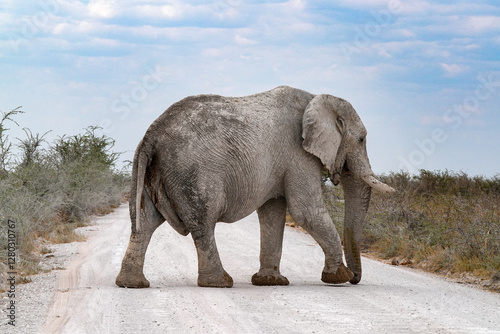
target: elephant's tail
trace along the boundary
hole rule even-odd
[[[148,154],[148,145],[145,145],[144,141],[142,141],[139,146],[136,153],[134,164],[135,169],[134,174],[136,178],[134,186],[135,186],[135,228],[136,232],[140,232],[142,228],[140,219],[141,205],[142,201],[146,170],[149,161]]]
[[[134,159],[132,187],[130,203],[131,205],[131,213],[132,221],[135,221],[135,231],[140,233],[144,226],[145,222],[141,221],[141,210],[146,207],[145,201],[150,201],[154,198],[152,204],[161,216],[179,233],[184,236],[188,235],[189,231],[177,213],[171,201],[166,193],[165,189],[154,188],[150,189],[152,198],[144,198],[144,189],[146,180],[146,174],[148,166],[154,169],[154,162],[152,166],[154,151],[154,145],[144,139],[139,145],[136,151]],[[153,179],[150,183],[156,183]],[[157,174],[153,172],[152,175]],[[161,198],[164,200],[157,200]]]

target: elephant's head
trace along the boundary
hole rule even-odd
[[[335,185],[341,182],[344,189],[345,200],[344,245],[346,260],[349,268],[355,275],[350,282],[354,284],[358,283],[361,278],[360,246],[362,231],[369,204],[372,188],[382,192],[393,192],[394,189],[376,179],[370,165],[366,148],[366,138],[367,132],[358,115],[350,103],[342,99],[329,95],[317,95],[310,102],[306,108],[303,118],[303,148],[320,159],[324,166],[328,169],[330,178]]]

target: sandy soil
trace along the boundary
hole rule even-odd
[[[15,333],[250,333],[489,333],[500,333],[500,295],[450,282],[442,278],[406,268],[392,266],[365,258],[363,281],[357,286],[348,284],[333,286],[323,284],[320,279],[324,259],[322,251],[309,235],[291,228],[286,229],[281,272],[290,279],[291,285],[283,287],[259,287],[251,285],[250,277],[259,268],[259,231],[256,213],[235,224],[218,224],[216,231],[219,249],[226,271],[232,275],[235,283],[232,289],[199,288],[196,284],[197,272],[196,253],[191,237],[182,237],[166,224],[160,227],[153,237],[146,256],[145,273],[151,283],[150,289],[120,289],[113,284],[128,242],[130,226],[127,206],[122,206],[113,213],[96,219],[96,224],[83,230],[88,237],[87,242],[71,244],[61,251],[57,249],[52,260],[67,269],[36,276],[33,283],[19,286],[18,324],[15,329],[1,324],[0,332]]]

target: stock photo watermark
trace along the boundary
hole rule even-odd
[[[450,129],[454,131],[458,130],[471,115],[478,112],[481,103],[491,98],[496,93],[500,92],[500,71],[494,73],[490,73],[486,76],[480,75],[476,78],[479,82],[475,90],[464,98],[461,104],[455,104],[453,107],[446,110],[441,117],[443,121],[449,125],[448,131],[440,127],[433,129],[430,135],[422,140],[415,140],[416,149],[412,151],[407,157],[399,156],[399,169],[403,170],[407,170],[412,173],[417,173],[420,167],[425,163],[426,159],[433,155],[436,151],[438,146],[446,141],[449,137],[448,133]]]
[[[16,278],[17,274],[16,267],[17,241],[16,224],[13,220],[7,219],[6,224],[7,222],[7,248],[7,264],[7,288],[6,292],[7,298],[6,308],[7,316],[7,325],[16,326]]]
[[[41,9],[31,16],[27,18],[22,18],[22,24],[20,24],[18,33],[9,33],[8,35],[11,46],[15,52],[19,52],[21,44],[25,43],[34,38],[42,32],[43,28],[49,25],[50,17],[57,14],[63,4],[63,0],[47,0],[45,1],[39,1],[38,4]]]
[[[392,23],[396,21],[397,16],[401,10],[402,4],[400,0],[389,0],[385,9],[369,12],[374,19],[367,23],[362,28],[356,27],[355,30],[355,35],[353,41],[349,43],[341,43],[340,48],[345,60],[350,61],[352,56],[360,54],[377,38],[381,35],[382,31]]]
[[[136,83],[132,88],[125,93],[120,94],[120,96],[114,99],[111,103],[111,112],[117,116],[115,117],[121,121],[123,121],[128,118],[132,110],[138,107],[140,103],[147,99],[148,95],[153,91],[157,89],[161,84],[165,82],[164,77],[166,74],[161,72],[159,67],[152,68],[151,66],[146,69],[147,74],[143,76],[141,80]],[[116,129],[116,125],[112,118],[103,118],[99,125],[104,133],[111,133]]]
[[[224,0],[226,1],[221,1],[217,2],[213,5],[213,9],[218,13],[224,13],[237,7],[241,5],[241,0]]]

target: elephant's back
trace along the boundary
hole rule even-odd
[[[160,147],[176,154],[196,154],[202,157],[207,157],[207,161],[213,161],[219,158],[225,163],[229,163],[236,159],[250,155],[261,156],[266,148],[272,151],[283,149],[286,144],[301,145],[302,119],[304,110],[314,95],[301,90],[285,86],[281,86],[259,94],[241,97],[226,97],[218,95],[199,95],[187,97],[175,103],[171,106],[152,123],[145,136],[145,140],[150,141],[153,146]]]
[[[275,155],[290,149],[286,146],[301,146],[302,119],[303,111],[314,95],[294,88],[283,86],[266,92],[243,97],[226,97],[218,95],[200,95],[188,97],[175,103],[164,112],[150,127],[145,136],[156,148],[169,156],[170,160],[179,160],[183,163],[189,160],[196,160],[195,163],[204,165],[208,168],[230,168],[236,166],[248,164],[250,160],[260,160],[259,165],[265,164],[265,159],[270,155]]]
[[[150,129],[164,130],[168,129],[180,131],[181,129],[192,130],[192,126],[198,127],[206,125],[213,127],[217,126],[221,128],[234,125],[239,126],[243,124],[256,128],[263,124],[268,124],[275,119],[282,122],[287,118],[301,119],[303,113],[307,105],[314,96],[306,91],[286,86],[280,86],[271,90],[253,95],[238,97],[229,97],[208,94],[189,96],[173,104],[151,125]]]

